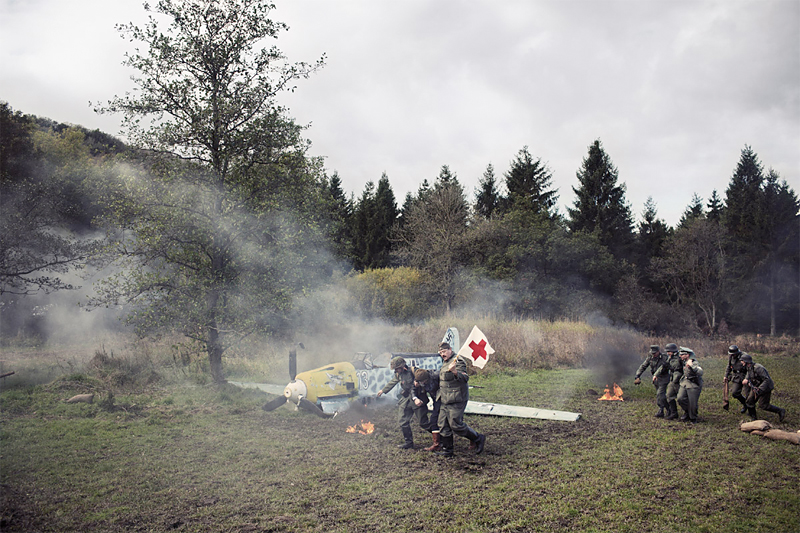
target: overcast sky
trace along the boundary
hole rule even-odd
[[[706,201],[715,188],[722,199],[745,144],[752,147],[766,168],[773,168],[798,192],[800,169],[800,0],[713,1],[683,0],[401,0],[278,0],[274,17],[292,27],[276,41],[291,60],[313,62],[325,53],[327,65],[310,79],[300,81],[296,92],[281,99],[300,124],[312,124],[306,135],[313,142],[312,155],[325,156],[328,172],[338,171],[346,192],[359,196],[368,180],[376,182],[386,171],[399,204],[426,179],[432,183],[445,163],[455,173],[471,198],[489,162],[499,179],[523,145],[550,167],[562,214],[575,201],[576,173],[594,140],[599,138],[627,187],[626,197],[638,221],[648,195],[655,199],[660,217],[673,226],[696,193]],[[119,117],[95,115],[88,102],[104,102],[133,88],[129,71],[120,65],[128,43],[114,30],[114,24],[147,20],[140,0],[0,0],[0,97],[18,111],[119,134]]]

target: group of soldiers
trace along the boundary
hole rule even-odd
[[[469,397],[468,377],[466,361],[456,356],[448,342],[441,342],[437,353],[443,358],[443,363],[437,374],[420,368],[410,369],[402,357],[396,357],[391,360],[390,367],[396,374],[378,393],[378,397],[387,393],[399,384],[401,388],[400,397],[398,402],[400,427],[405,441],[399,446],[404,449],[410,449],[414,447],[411,421],[415,419],[421,428],[431,433],[433,442],[432,446],[424,449],[445,457],[454,457],[454,435],[462,436],[470,441],[470,449],[482,454],[487,436],[478,433],[464,422],[464,413]],[[430,417],[428,409],[429,397],[434,400]]]
[[[703,386],[703,370],[698,363],[692,350],[670,343],[665,346],[666,354],[662,354],[658,345],[651,346],[649,355],[638,368],[634,382],[637,385],[641,383],[641,376],[649,367],[652,374],[652,380],[656,390],[656,402],[659,409],[655,416],[671,420],[678,418],[678,405],[684,410],[679,420],[695,423],[698,421],[698,402]],[[738,346],[732,344],[728,349],[729,360],[724,377],[723,382],[730,394],[742,404],[741,413],[748,413],[753,420],[757,419],[756,406],[763,410],[777,414],[781,423],[785,417],[785,409],[770,404],[774,383],[763,365],[754,362],[750,355],[739,350]],[[726,394],[723,406],[725,410],[730,409]]]

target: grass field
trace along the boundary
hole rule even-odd
[[[599,402],[595,393],[605,386],[591,369],[496,369],[472,376],[472,399],[582,412],[578,423],[468,416],[467,423],[488,436],[485,453],[474,456],[463,439],[456,441],[456,458],[445,459],[419,449],[430,444],[428,433],[415,432],[418,450],[400,451],[395,409],[353,410],[328,421],[285,406],[269,414],[259,409],[268,397],[260,392],[174,380],[115,385],[108,373],[70,373],[42,385],[6,387],[0,394],[0,485],[1,531],[214,531],[292,531],[347,532],[404,531],[785,532],[800,531],[800,447],[784,441],[772,441],[740,432],[738,409],[721,410],[724,358],[701,358],[707,384],[700,399],[701,424],[693,425],[656,418],[652,385],[633,386],[634,366],[620,383],[625,391],[625,402]],[[772,401],[789,412],[781,425],[770,412],[763,417],[783,429],[800,430],[800,360],[796,355],[756,356],[769,370],[778,385]],[[346,433],[347,426],[368,418],[378,429],[371,435]],[[67,404],[62,400],[87,391],[96,393],[95,404]]]

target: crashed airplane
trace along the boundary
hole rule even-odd
[[[284,387],[278,385],[261,383],[229,382],[234,385],[245,388],[256,388],[271,394],[278,394],[278,397],[264,405],[264,410],[271,411],[289,402],[321,417],[332,417],[348,409],[351,403],[357,400],[365,404],[376,401],[376,394],[393,378],[394,372],[387,366],[391,357],[402,356],[409,367],[438,372],[442,364],[441,356],[433,353],[384,353],[375,360],[370,354],[360,354],[351,362],[337,362],[315,369],[295,374],[296,354],[293,350],[290,354],[290,377],[292,381]],[[567,421],[576,421],[582,416],[578,413],[474,401],[470,400],[467,404],[465,414],[474,414]],[[450,327],[442,340],[453,346],[459,346],[458,330]],[[401,388],[397,387],[382,397],[397,400]],[[459,357],[466,351],[470,342],[469,338],[459,352]],[[473,358],[467,353],[468,360]]]

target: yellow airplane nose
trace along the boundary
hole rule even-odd
[[[284,395],[287,399],[292,401],[296,404],[299,402],[300,398],[307,398],[308,393],[307,388],[304,382],[300,380],[294,380],[285,387],[284,391]]]

